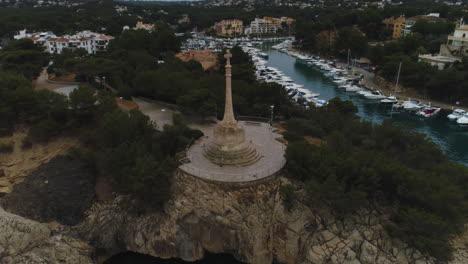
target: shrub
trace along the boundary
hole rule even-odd
[[[22,149],[28,149],[32,147],[32,142],[29,136],[27,136],[23,138],[22,141]]]
[[[60,125],[56,122],[53,120],[43,120],[31,128],[28,135],[33,141],[37,141],[41,142],[46,141],[60,133]]]
[[[282,198],[286,209],[289,211],[294,207],[294,205],[298,198],[298,195],[295,190],[294,186],[290,184],[285,184],[287,185],[282,185],[279,190]]]
[[[71,147],[68,152],[68,156],[69,156],[74,159],[77,159],[83,162],[87,168],[91,170],[93,173],[97,173],[96,155],[91,151],[85,148],[75,147]]]
[[[14,149],[14,142],[2,142],[4,143],[0,143],[0,153],[11,153]]]

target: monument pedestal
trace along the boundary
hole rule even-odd
[[[260,156],[253,145],[245,139],[245,132],[242,126],[238,124],[227,126],[220,124],[214,128],[214,136],[205,152],[205,156],[212,162],[219,165],[236,166],[238,167],[243,166],[247,166],[256,162],[260,159]]]

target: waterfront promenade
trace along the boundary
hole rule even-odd
[[[384,87],[380,86],[374,82],[375,74],[364,69],[356,67],[352,67],[352,70],[360,73],[364,75],[363,83],[366,87],[379,90],[387,96],[391,96],[391,95],[395,96],[400,100],[406,100],[415,99],[420,101],[424,104],[432,104],[430,105],[443,108],[447,110],[457,109],[462,109],[468,112],[468,107],[452,104],[426,98],[424,96],[417,94],[413,92],[404,91],[396,92],[392,89],[388,89]],[[349,66],[345,63],[340,62],[336,64],[340,66],[346,67]]]

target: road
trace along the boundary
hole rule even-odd
[[[149,117],[151,121],[152,121],[156,124],[155,127],[158,130],[162,130],[166,124],[171,125],[173,124],[173,115],[174,111],[170,109],[169,110],[170,106],[160,103],[156,101],[140,97],[131,99],[138,105],[141,112]]]
[[[48,81],[48,77],[47,70],[48,69],[44,68],[34,83],[34,89],[36,89],[41,90],[39,89],[54,90],[60,88],[76,85],[74,84],[59,84],[49,83]]]

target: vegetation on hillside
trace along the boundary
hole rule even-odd
[[[286,154],[288,171],[293,178],[306,183],[306,199],[310,204],[325,203],[333,207],[337,214],[343,216],[376,201],[382,204],[387,204],[395,209],[391,220],[386,227],[391,234],[402,239],[411,245],[440,259],[449,259],[451,254],[450,239],[458,232],[462,230],[468,213],[468,168],[450,162],[437,146],[420,134],[405,132],[386,121],[381,126],[360,120],[354,115],[357,110],[351,103],[333,99],[326,108],[305,110],[302,115],[288,121],[286,138],[290,141]],[[305,140],[304,135],[321,139],[326,143],[321,146],[312,145]]]

